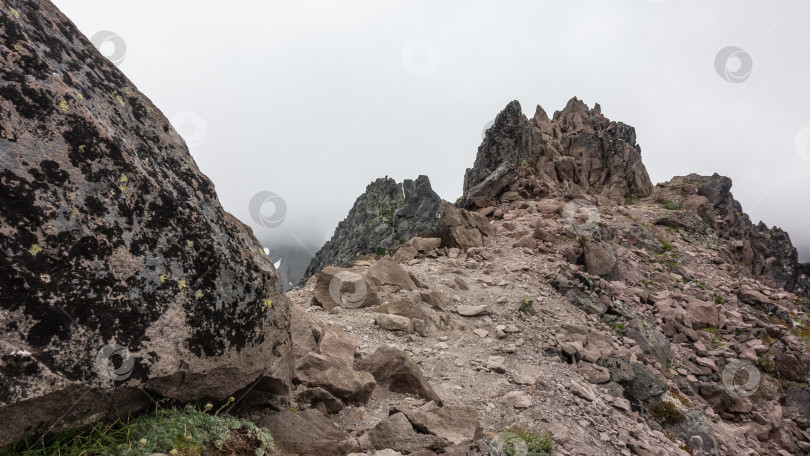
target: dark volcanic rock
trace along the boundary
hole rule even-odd
[[[633,128],[619,122],[613,122],[603,116],[598,104],[591,110],[582,102],[573,97],[562,112],[556,112],[552,120],[539,105],[533,118],[528,120],[523,114],[518,101],[512,101],[496,118],[479,148],[474,166],[465,173],[464,194],[460,202],[460,207],[471,208],[488,206],[505,192],[513,192],[526,199],[545,197],[570,184],[576,184],[584,191],[620,200],[627,194],[645,197],[651,193],[652,185],[641,159],[641,154]]]
[[[223,399],[263,377],[253,390],[287,394],[291,378],[289,310],[278,276],[250,229],[222,209],[211,182],[200,172],[179,135],[157,108],[48,1],[8,0],[0,12],[0,227],[0,313],[2,320],[0,371],[0,444],[45,429],[63,415],[53,431],[67,423],[78,425],[118,412],[124,414],[150,400],[139,389],[185,401],[203,398]]]
[[[346,218],[339,223],[332,238],[320,249],[312,260],[304,276],[303,283],[310,277],[327,266],[344,267],[359,255],[385,253],[415,237],[436,237],[442,239],[442,246],[464,248],[482,246],[486,236],[492,235],[488,220],[482,215],[457,208],[442,199],[432,190],[428,176],[420,176],[415,180],[406,180],[401,184],[388,177],[372,182],[354,204]]]

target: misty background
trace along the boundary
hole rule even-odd
[[[645,165],[654,183],[690,173],[727,175],[734,181],[732,192],[752,219],[787,230],[803,261],[810,261],[810,108],[810,62],[808,58],[810,4],[797,1],[696,1],[652,0],[552,2],[429,2],[328,1],[266,2],[53,0],[56,5],[164,112],[185,139],[200,169],[213,180],[224,208],[252,227],[273,258],[297,258],[280,269],[289,278],[326,241],[371,180],[388,175],[398,181],[427,174],[437,194],[451,202],[461,196],[465,168],[471,167],[485,127],[510,100],[517,99],[530,118],[539,103],[551,115],[575,95],[592,107],[597,101],[608,118],[635,126]]]

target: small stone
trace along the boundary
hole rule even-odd
[[[532,400],[530,396],[526,393],[522,391],[513,391],[508,393],[507,393],[501,398],[499,402],[503,405],[508,407],[519,408],[529,408],[532,404]]]
[[[477,335],[482,338],[484,338],[488,336],[489,332],[486,330],[478,328],[478,329],[473,330],[473,333]]]
[[[490,356],[487,361],[486,365],[487,369],[492,370],[490,371],[501,373],[505,372],[504,364],[506,359],[502,356]]]

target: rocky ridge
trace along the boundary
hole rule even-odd
[[[457,208],[440,198],[432,189],[427,176],[420,176],[415,180],[409,180],[399,183],[388,177],[371,182],[363,194],[359,196],[346,218],[339,223],[332,238],[316,253],[305,273],[302,284],[315,273],[327,266],[344,266],[360,255],[385,253],[414,237],[440,237],[444,246],[466,248],[483,245],[483,238],[489,235],[487,220],[481,215]]]
[[[211,183],[199,172],[167,120],[46,1],[13,0],[0,13],[0,59],[0,106],[3,268],[0,349],[0,446],[27,434],[109,418],[111,410],[136,413],[155,396],[183,402],[208,399],[222,404],[230,393],[240,397],[233,411],[272,431],[279,454],[333,455],[534,454],[569,455],[810,455],[808,264],[799,264],[787,232],[751,222],[730,193],[731,181],[721,176],[684,176],[652,187],[631,127],[608,119],[575,98],[550,119],[540,107],[530,121],[514,101],[495,119],[465,177],[464,194],[456,206],[438,199],[425,176],[399,184],[388,178],[372,183],[310,267],[311,279],[283,295],[277,274],[248,229],[221,209]],[[543,439],[543,449],[527,447]]]
[[[328,267],[288,294],[293,306],[293,331],[320,341],[328,331],[341,331],[354,355],[353,375],[360,375],[373,363],[383,363],[380,372],[398,372],[396,381],[374,375],[377,384],[363,405],[337,399],[336,385],[295,380],[299,408],[316,408],[331,419],[345,448],[368,454],[501,454],[516,428],[548,433],[557,445],[551,454],[696,455],[810,454],[808,368],[810,360],[807,276],[785,231],[752,224],[730,193],[731,180],[717,175],[676,177],[655,187],[644,185],[645,171],[633,141],[624,140],[633,165],[598,174],[606,180],[549,179],[503,151],[532,150],[520,147],[509,149],[509,136],[523,130],[513,102],[498,117],[468,175],[466,192],[458,204],[488,218],[490,233],[479,247],[463,249],[447,247],[440,238],[412,238],[386,255],[364,255],[341,267]],[[296,355],[296,366],[304,366],[313,353],[329,353],[329,346],[310,341]],[[521,177],[482,197],[482,182],[492,184],[513,173]],[[573,99],[565,110],[592,119],[598,111],[584,109]],[[574,170],[589,169],[597,161],[584,152],[574,162]],[[587,141],[569,135],[567,144],[595,144],[591,131],[583,128]],[[315,387],[331,393],[329,400],[310,392]],[[569,116],[555,115],[563,124],[578,125]],[[592,146],[585,149],[604,157],[604,148]],[[453,432],[453,418],[464,417]]]

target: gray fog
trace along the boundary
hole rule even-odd
[[[276,258],[285,247],[316,252],[370,181],[386,175],[400,180],[426,173],[440,197],[453,202],[461,195],[465,168],[472,166],[484,126],[512,99],[518,100],[529,117],[540,103],[551,115],[575,95],[591,106],[599,102],[606,117],[634,126],[652,182],[663,182],[675,175],[719,173],[733,178],[733,193],[753,220],[787,229],[804,262],[810,260],[810,116],[809,3],[797,1],[645,1],[510,2],[234,1],[113,2],[96,0],[55,0],[56,5],[164,112],[185,139],[199,168],[213,180],[223,207],[245,222]]]

